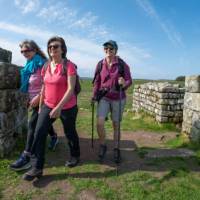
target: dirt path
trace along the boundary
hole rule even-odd
[[[59,137],[59,144],[55,152],[48,152],[47,155],[45,168],[44,172],[44,176],[39,180],[32,182],[26,182],[21,180],[19,185],[15,188],[8,187],[4,192],[8,200],[12,198],[14,194],[19,193],[23,194],[24,193],[34,191],[37,195],[37,191],[44,191],[38,196],[33,195],[33,199],[47,199],[47,194],[52,191],[59,191],[59,195],[55,199],[67,199],[73,193],[74,189],[70,183],[66,181],[68,177],[77,178],[104,178],[108,176],[108,172],[116,171],[116,166],[113,162],[113,142],[111,138],[107,138],[108,149],[106,157],[104,163],[100,164],[100,170],[95,171],[85,171],[74,172],[73,169],[70,172],[66,173],[62,171],[59,175],[55,169],[55,173],[52,171],[53,167],[63,166],[69,155],[68,154],[67,142],[63,134],[62,129],[56,127]],[[173,133],[175,132],[161,134],[148,132],[123,132],[121,141],[122,163],[118,167],[118,173],[123,174],[131,172],[138,170],[143,170],[152,173],[156,176],[162,175],[169,170],[169,166],[165,165],[149,165],[149,161],[151,161],[151,158],[141,157],[139,152],[142,147],[150,148],[157,151],[164,151],[165,147],[165,143],[169,140],[176,137],[177,133]],[[97,158],[98,146],[98,142],[96,139],[94,142],[94,149],[91,148],[91,139],[87,136],[83,134],[80,134],[81,157],[81,161],[80,165],[83,165],[91,163],[98,163]],[[94,191],[88,190],[84,190],[78,195],[77,199],[97,199]],[[194,168],[195,171],[200,169]]]

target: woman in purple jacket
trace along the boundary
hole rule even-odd
[[[100,143],[98,156],[100,161],[103,161],[107,150],[105,139],[105,120],[109,112],[111,112],[111,116],[114,133],[114,160],[117,164],[121,161],[121,157],[119,144],[120,138],[120,123],[124,108],[126,100],[126,96],[125,92],[128,87],[132,84],[132,80],[130,71],[129,67],[120,57],[115,54],[117,54],[118,46],[116,42],[112,40],[110,40],[103,44],[105,54],[105,58],[97,64],[93,81],[93,101],[98,101],[97,112],[97,130],[99,138],[99,143]]]

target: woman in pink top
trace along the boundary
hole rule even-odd
[[[20,44],[21,52],[26,59],[27,61],[24,67],[22,68],[21,73],[21,85],[20,90],[25,93],[28,93],[29,97],[29,108],[31,108],[32,112],[31,116],[29,120],[28,129],[27,140],[26,144],[25,149],[18,159],[13,163],[10,166],[10,168],[16,171],[27,169],[31,167],[30,158],[33,141],[34,137],[35,129],[38,117],[39,102],[40,98],[40,94],[42,86],[42,81],[41,70],[43,65],[46,61],[47,59],[45,55],[34,41],[30,40],[25,40]],[[57,135],[54,130],[52,125],[51,127],[50,125],[49,134],[51,136],[51,140],[49,146],[52,150],[56,145],[58,140],[57,139]]]
[[[66,59],[67,48],[64,39],[56,36],[49,39],[47,44],[47,48],[50,59],[49,64],[43,68],[42,73],[44,83],[42,89],[41,99],[40,102],[44,102],[40,109],[40,112],[35,132],[36,136],[34,140],[33,148],[33,152],[35,156],[35,161],[34,165],[31,170],[24,174],[23,178],[26,180],[32,180],[36,177],[40,177],[43,173],[43,170],[45,158],[45,142],[46,140],[48,127],[59,117],[61,119],[66,137],[67,137],[71,156],[68,162],[66,162],[66,166],[70,167],[74,167],[78,164],[80,155],[79,138],[76,129],[76,119],[78,110],[77,105],[77,99],[74,91],[75,87],[76,79],[76,68],[74,64],[70,61]]]

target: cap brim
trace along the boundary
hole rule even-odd
[[[114,47],[112,43],[107,42],[103,44],[103,46],[112,45],[110,46]]]

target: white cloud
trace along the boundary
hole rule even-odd
[[[40,9],[38,12],[37,16],[41,18],[49,23],[51,23],[56,21],[57,23],[64,24],[71,23],[72,19],[73,21],[75,16],[76,18],[77,13],[78,12],[70,8],[66,5],[62,3],[58,2],[59,3],[54,3]]]
[[[80,71],[84,76],[88,73],[88,76],[92,76],[95,67],[97,62],[104,57],[103,49],[102,44],[96,42],[88,39],[84,39],[70,34],[64,34],[63,32],[62,36],[65,40],[68,47],[68,54],[69,58],[76,63],[79,67]],[[18,25],[18,26],[13,24],[2,22],[0,20],[0,30],[4,30],[10,33],[15,33],[17,38],[24,36],[25,38],[29,38],[34,40],[37,38],[36,42],[40,45],[45,52],[46,46],[47,41],[54,33],[50,31],[30,26]],[[151,58],[151,55],[145,50],[134,46],[130,44],[123,43],[119,43],[119,54],[130,66],[133,74],[133,65],[140,65],[147,59]],[[21,41],[15,41],[11,38],[0,38],[0,46],[13,52],[13,63],[22,65],[25,62],[22,56],[19,52],[19,46],[18,46]],[[138,71],[141,72],[141,69]]]
[[[26,13],[32,12],[38,9],[38,8],[40,4],[39,0],[15,0],[15,5],[21,10],[23,14],[28,14]]]
[[[5,30],[11,32],[12,32],[23,35],[28,36],[34,38],[38,37],[45,40],[53,35],[53,33],[51,33],[51,32],[39,29],[35,26],[28,26],[22,25],[18,26],[14,24],[4,22],[0,21],[0,28],[1,30]]]
[[[85,28],[92,27],[96,21],[98,17],[94,15],[90,12],[87,13],[79,19],[73,22],[72,23],[70,26],[71,27],[81,28]]]
[[[0,47],[4,49],[9,50],[12,52],[12,63],[21,66],[24,64],[25,60],[21,54],[20,53],[19,43],[12,41],[11,41],[7,38],[0,38]]]
[[[61,25],[62,29],[72,32],[73,31],[77,33],[82,32],[87,33],[84,35],[87,35],[89,39],[90,38],[97,39],[105,39],[109,37],[110,35],[107,27],[103,25],[99,25],[98,22],[99,17],[95,15],[90,11],[86,12],[87,13],[82,13],[77,9],[69,7],[65,1],[65,3],[57,2],[53,1],[53,2],[45,7],[41,8],[38,12],[37,17],[39,17],[44,21],[48,23],[50,23],[54,22],[58,25]]]
[[[153,6],[149,1],[150,0],[136,0],[137,4],[144,10],[146,14],[150,16],[152,19],[156,21],[163,31],[167,36],[168,38],[172,43],[175,46],[183,47],[184,45],[183,43],[181,34],[173,27],[172,23],[168,22],[166,22],[162,21],[160,16],[159,16],[157,12]]]

